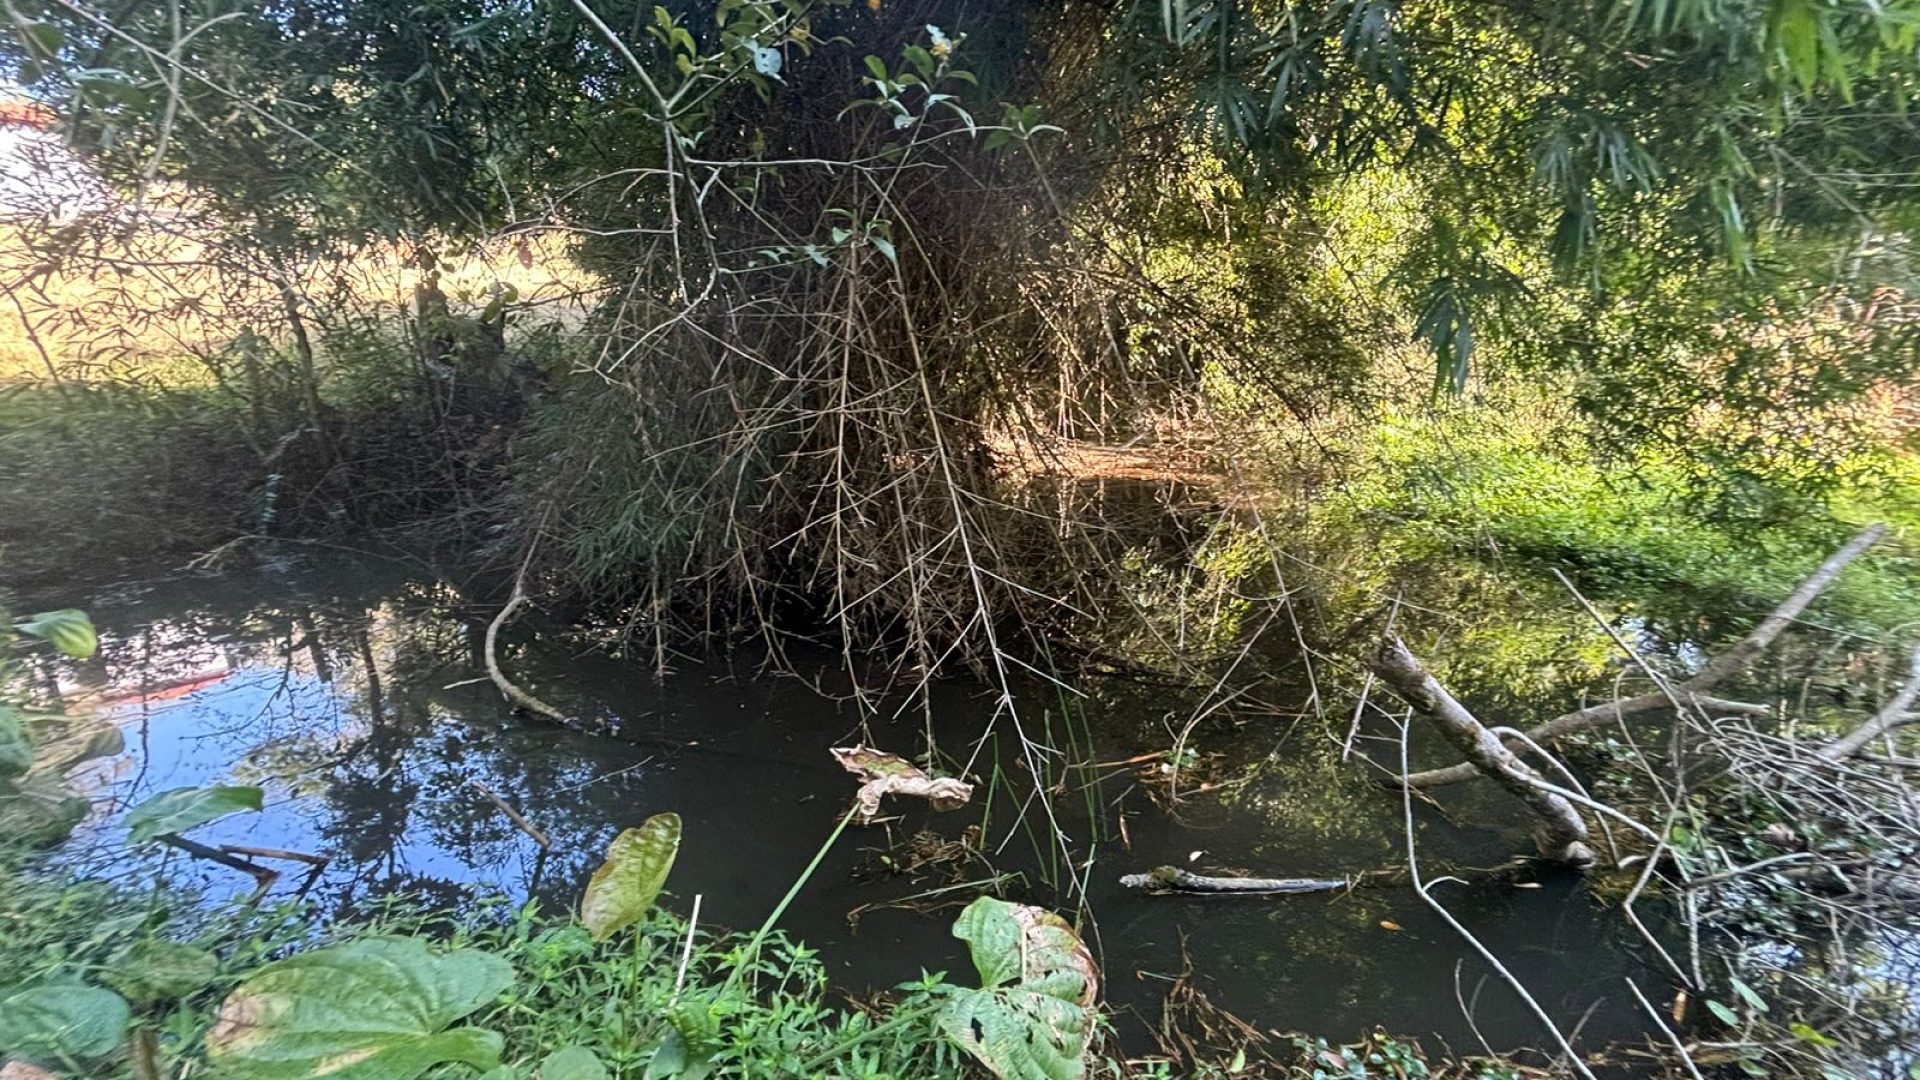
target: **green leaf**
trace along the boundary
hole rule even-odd
[[[598,942],[638,920],[651,908],[672,869],[681,839],[681,821],[677,814],[663,813],[650,818],[638,828],[625,830],[612,841],[606,862],[593,873],[582,899],[581,920]]]
[[[594,1052],[582,1046],[569,1046],[548,1055],[540,1064],[537,1074],[538,1080],[608,1080],[608,1071]]]
[[[31,22],[21,25],[20,30],[22,38],[31,48],[39,50],[44,56],[51,57],[57,54],[65,42],[64,32],[57,26],[43,22]]]
[[[317,1076],[337,1080],[410,1080],[439,1063],[460,1062],[483,1072],[498,1065],[503,1042],[498,1033],[471,1027],[446,1030],[449,1025],[498,997],[513,982],[512,966],[497,956],[469,947],[436,954],[421,941],[410,938],[369,938],[295,955],[257,970],[226,999],[206,1040],[210,1062],[221,1072],[254,1080],[292,1080]]]
[[[897,263],[897,252],[891,241],[884,237],[877,235],[873,235],[868,238],[872,245],[886,258],[891,262]]]
[[[91,801],[73,793],[58,776],[34,773],[11,780],[0,778],[0,836],[35,848],[50,847],[63,841],[91,811]]]
[[[135,1004],[147,1005],[182,998],[197,992],[212,983],[219,976],[219,962],[213,954],[203,949],[162,939],[151,939],[138,942],[119,955],[101,978]]]
[[[1737,978],[1730,978],[1730,986],[1741,999],[1757,1013],[1767,1013],[1769,1008],[1765,1000],[1747,984]]]
[[[982,897],[969,905],[954,924],[953,935],[967,942],[982,984],[980,989],[952,987],[937,1019],[944,1034],[1004,1080],[1078,1080],[1085,1075],[1085,1058],[1092,1031],[1091,1008],[1097,992],[1097,975],[1089,952],[1065,920],[1043,909]]]
[[[1709,1012],[1724,1024],[1730,1027],[1740,1027],[1740,1019],[1731,1008],[1717,1001],[1709,999],[1704,1002]]]
[[[0,703],[0,778],[19,776],[27,771],[34,759],[34,747],[18,714]]]
[[[1818,80],[1820,51],[1820,20],[1810,0],[1774,0],[1770,27],[1772,42],[1790,72],[1803,89],[1811,90]]]
[[[1803,1022],[1796,1022],[1789,1024],[1788,1029],[1796,1038],[1811,1045],[1824,1049],[1831,1049],[1840,1046],[1839,1042],[1819,1032]]]
[[[867,54],[864,58],[864,64],[874,80],[883,82],[888,79],[888,72],[885,64],[879,57]]]
[[[208,788],[177,788],[156,795],[131,811],[125,821],[130,833],[130,842],[138,845],[150,843],[166,834],[177,834],[242,811],[261,811],[263,803],[263,791],[257,787],[216,786]]]
[[[91,657],[97,649],[97,634],[87,614],[75,608],[36,614],[14,625],[16,630],[48,641],[65,656],[75,659],[85,659]]]
[[[47,1057],[97,1057],[109,1054],[119,1045],[132,1019],[129,1004],[114,992],[75,983],[44,985],[0,991],[0,1051]]]

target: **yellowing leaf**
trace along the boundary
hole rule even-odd
[[[834,749],[829,751],[844,768],[860,777],[863,783],[857,795],[858,817],[863,823],[877,816],[883,795],[894,794],[927,798],[935,811],[955,810],[967,804],[973,792],[973,786],[955,778],[930,778],[922,770],[896,755],[861,746]]]
[[[583,894],[580,918],[597,942],[638,920],[652,907],[673,866],[680,842],[682,826],[677,814],[665,813],[652,816],[638,828],[625,830],[616,837],[602,866],[596,870]]]
[[[938,1019],[942,1032],[1003,1080],[1078,1080],[1085,1075],[1085,1058],[1092,1032],[1092,1006],[1098,990],[1097,970],[1085,945],[1062,918],[1043,909],[982,897],[969,905],[954,924],[953,934],[967,942],[982,984],[980,989],[952,987]]]

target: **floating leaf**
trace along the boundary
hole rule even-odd
[[[859,821],[869,821],[878,814],[881,798],[889,793],[927,798],[936,811],[956,810],[970,801],[973,786],[955,778],[930,778],[922,770],[896,755],[861,746],[847,748],[833,748],[830,752],[844,768],[861,778],[863,784],[857,795]]]
[[[640,827],[623,831],[612,841],[606,862],[593,873],[582,899],[581,920],[598,942],[638,920],[653,905],[671,870],[681,839],[681,820],[677,814],[665,813],[648,818]]]
[[[207,950],[171,941],[154,939],[140,941],[121,953],[103,976],[103,980],[135,1003],[144,1005],[182,998],[205,988],[219,976],[219,961]]]
[[[35,615],[14,625],[16,630],[46,640],[63,654],[74,659],[87,659],[97,650],[97,634],[86,613],[76,609],[65,609]]]
[[[483,1072],[498,1065],[503,1043],[498,1033],[471,1027],[445,1029],[498,996],[513,980],[511,965],[497,956],[469,947],[438,954],[413,938],[369,938],[303,953],[259,969],[227,998],[206,1041],[209,1058],[218,1069],[253,1080],[291,1080],[322,1076],[336,1080],[410,1080],[437,1064],[459,1061]]]
[[[126,818],[132,844],[147,844],[166,834],[178,834],[238,812],[262,810],[264,792],[258,787],[215,786],[207,788],[177,788],[156,795],[131,811]]]
[[[609,1075],[605,1066],[592,1050],[579,1046],[569,1046],[548,1055],[540,1064],[537,1074],[538,1080],[607,1080]]]
[[[119,1046],[131,1021],[131,1009],[124,999],[109,990],[73,983],[0,990],[0,1051],[52,1058],[104,1056]]]
[[[938,1017],[942,1032],[1004,1080],[1078,1080],[1085,1075],[1085,1057],[1092,1031],[1091,1007],[1097,993],[1097,973],[1090,953],[1065,920],[1043,909],[981,897],[968,906],[953,926],[953,935],[967,942],[982,984],[980,989],[952,987]]]

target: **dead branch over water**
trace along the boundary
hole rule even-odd
[[[1549,744],[1565,736],[1672,706],[1674,697],[1696,708],[1722,713],[1761,714],[1767,707],[1710,697],[1710,692],[1729,677],[1744,670],[1838,578],[1842,571],[1886,535],[1887,526],[1878,523],[1864,530],[1828,559],[1744,639],[1708,662],[1696,675],[1672,687],[1673,697],[1662,691],[1594,705],[1558,716],[1525,732],[1534,742]],[[1407,785],[1421,790],[1461,782],[1479,776],[1482,770],[1472,762],[1410,774],[1405,780]]]
[[[1510,750],[1502,739],[1487,729],[1425,669],[1397,636],[1388,635],[1378,650],[1371,671],[1392,688],[1460,750],[1474,769],[1490,778],[1527,805],[1537,821],[1536,840],[1542,855],[1550,860],[1580,866],[1594,862],[1586,825],[1571,801],[1546,787],[1544,779]]]

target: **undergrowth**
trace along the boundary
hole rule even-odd
[[[295,901],[260,907],[202,907],[191,897],[25,873],[16,861],[0,874],[0,967],[14,984],[73,978],[102,982],[127,995],[156,1040],[165,1076],[204,1070],[205,1041],[222,999],[261,964],[302,950],[380,936],[428,937],[449,946],[479,948],[508,961],[517,976],[507,993],[471,1016],[470,1022],[505,1037],[504,1062],[525,1075],[553,1052],[575,1046],[592,1050],[616,1076],[676,1075],[653,1062],[695,1044],[721,1076],[957,1077],[965,1075],[959,1051],[935,1032],[927,992],[940,977],[901,990],[892,1009],[830,1001],[826,969],[813,951],[775,935],[753,956],[741,938],[722,932],[697,932],[683,976],[679,967],[689,932],[685,922],[665,911],[652,911],[631,934],[600,943],[568,915],[498,904],[454,914],[395,898],[355,919],[316,926],[312,911]],[[88,1064],[71,1075],[132,1077],[133,1064],[123,1056]],[[213,959],[203,967],[160,961],[182,946]]]
[[[1894,525],[1894,537],[1870,563],[1851,567],[1823,601],[1823,615],[1858,630],[1875,631],[1920,618],[1920,592],[1914,585],[1912,545],[1920,532],[1920,467],[1890,450],[1858,459],[1827,499],[1793,499],[1775,490],[1749,491],[1660,447],[1609,457],[1563,414],[1536,401],[1495,400],[1415,412],[1390,412],[1352,446],[1343,478],[1313,512],[1319,540],[1365,551],[1369,562],[1404,573],[1471,558],[1511,579],[1538,578],[1552,585],[1551,570],[1561,570],[1585,593],[1691,638],[1711,637],[1727,628],[1699,625],[1702,614],[1742,621],[1766,612],[1852,534],[1875,520]]]

